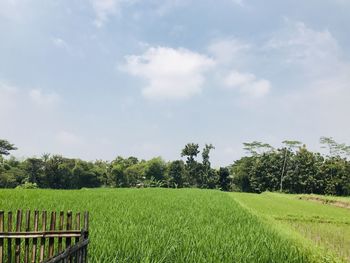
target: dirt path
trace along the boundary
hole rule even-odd
[[[325,199],[323,198],[312,196],[300,196],[299,199],[304,200],[316,202],[320,203],[334,206],[342,208],[350,209],[350,202],[348,202],[336,200]]]

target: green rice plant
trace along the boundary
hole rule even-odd
[[[89,255],[91,262],[320,262],[324,259],[313,254],[290,239],[282,235],[237,203],[229,194],[219,191],[192,189],[88,189],[70,191],[66,190],[0,190],[0,210],[32,209],[49,210],[73,210],[73,212],[88,210],[91,216]]]
[[[300,195],[292,195],[273,193],[264,193],[259,195],[255,194],[239,193],[232,193],[233,197],[237,200],[244,206],[256,212],[258,216],[264,217],[273,224],[278,224],[295,232],[294,235],[303,237],[311,241],[319,250],[320,254],[323,250],[330,255],[337,255],[338,260],[350,261],[350,210],[320,203],[299,199]]]

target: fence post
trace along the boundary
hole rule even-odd
[[[33,239],[32,256],[32,261],[30,262],[34,263],[36,262],[37,254],[37,243],[38,239],[36,238]],[[34,231],[38,231],[39,225],[39,211],[35,210],[34,213]]]
[[[8,252],[7,255],[8,259],[8,263],[11,263],[12,261],[12,240],[10,239],[8,239],[8,244],[7,248]],[[12,212],[8,212],[8,232],[12,232]]]
[[[45,250],[45,248],[46,238],[44,237],[41,238],[40,255],[40,262],[44,260]],[[44,211],[42,213],[42,231],[44,232],[46,231],[47,217],[47,213],[48,212]]]
[[[15,261],[16,263],[20,263],[21,249],[21,245],[20,247],[21,240],[20,238],[16,238],[15,241]],[[16,230],[16,232],[21,232],[22,220],[22,210],[18,210],[17,213]]]
[[[0,238],[0,263],[3,263],[4,251],[3,253],[4,247],[4,239],[2,238]],[[4,232],[4,211],[0,211],[0,233],[3,232]]]
[[[27,237],[25,240],[25,249],[24,262],[27,263],[29,262],[29,240]],[[25,224],[25,231],[28,232],[30,231],[30,210],[28,210],[26,211]]]

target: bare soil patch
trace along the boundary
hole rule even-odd
[[[316,202],[324,204],[331,205],[342,208],[350,209],[350,202],[341,201],[337,200],[332,200],[324,198],[313,196],[300,196],[299,199],[304,200]]]

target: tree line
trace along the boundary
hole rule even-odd
[[[4,158],[5,155],[9,155],[10,151],[16,150],[16,147],[5,140],[0,140],[0,188],[13,188],[17,187],[26,188],[78,189],[85,187],[166,187],[173,188],[192,187],[229,190],[230,185],[228,168],[212,169],[209,154],[214,147],[210,143],[203,148],[201,161],[196,160],[200,152],[198,144],[190,143],[185,146],[181,153],[181,157],[186,157],[186,161],[180,160],[165,162],[162,158],[158,157],[148,160],[140,160],[135,157],[124,158],[119,156],[111,162],[102,160],[90,161],[86,161],[79,159],[68,158],[58,155],[53,155],[45,154],[39,158],[28,158],[22,161],[12,157],[8,158]]]
[[[320,153],[311,151],[299,141],[286,140],[282,142],[282,147],[275,149],[269,144],[256,141],[242,144],[248,155],[235,161],[229,166],[216,169],[211,167],[210,152],[216,148],[211,144],[206,144],[201,152],[198,144],[188,142],[180,153],[185,160],[165,161],[159,157],[148,160],[140,160],[135,157],[124,158],[119,156],[112,161],[105,161],[101,160],[91,161],[69,158],[58,155],[45,154],[39,158],[28,158],[24,160],[19,160],[13,157],[6,157],[17,147],[5,140],[0,140],[0,188],[13,188],[17,187],[28,188],[77,189],[88,187],[164,187],[173,188],[192,187],[212,189],[220,189],[224,191],[240,191],[258,193],[266,191],[278,191],[290,193],[307,193],[341,195],[350,195],[350,147],[344,144],[338,143],[331,137],[322,137],[320,141],[322,148],[327,148],[328,154],[324,155]]]

